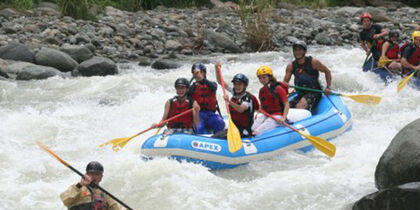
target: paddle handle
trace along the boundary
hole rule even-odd
[[[60,162],[71,170],[79,175],[79,176],[84,177],[84,174],[83,174],[79,171],[70,165],[65,161],[62,159],[50,149],[46,146],[40,142],[36,142],[36,144],[42,148],[42,149],[50,154],[54,157]],[[116,201],[129,210],[133,210],[132,208],[127,205],[110,193],[103,188],[98,185],[94,183],[91,183],[92,186],[96,187],[109,196]]]
[[[217,70],[219,74],[221,82],[220,81],[222,88],[224,98],[225,96],[226,98],[225,86],[221,71],[220,66],[217,66]],[[225,102],[226,107],[227,111],[227,113],[229,116],[230,118],[230,115],[229,104],[227,100],[224,100]]]
[[[315,92],[324,93],[324,91],[317,89],[303,87],[297,86],[289,86],[296,89],[297,89],[309,91]],[[329,95],[335,95],[339,96],[343,95],[339,93],[334,93],[334,92]]]

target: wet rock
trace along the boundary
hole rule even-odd
[[[5,46],[1,47],[0,48],[0,58],[5,59],[9,59],[19,61],[24,61],[33,63],[35,61],[35,57],[31,50],[25,45],[18,43],[12,43]]]
[[[36,64],[53,67],[60,70],[60,71],[67,72],[71,71],[75,68],[77,67],[78,63],[71,57],[67,54],[58,50],[53,49],[49,48],[41,48],[41,50],[35,55]]]
[[[328,36],[325,32],[321,33],[318,33],[315,37],[316,42],[319,44],[327,45],[331,45],[332,43],[331,39]]]
[[[59,49],[63,52],[64,52],[69,55],[75,60],[79,63],[80,63],[93,57],[93,54],[89,48],[85,46],[77,45],[66,45],[68,44],[64,45]]]
[[[7,18],[20,15],[20,13],[14,10],[9,8],[5,8],[5,9],[0,10],[0,16],[6,17]]]
[[[165,47],[168,50],[178,50],[182,48],[181,42],[180,44],[178,41],[172,40],[168,40],[167,42],[166,40]]]
[[[401,130],[398,133],[393,139],[388,147],[381,157],[375,171],[375,181],[376,185],[379,190],[410,182],[420,181],[420,143],[419,139],[420,133],[420,118],[407,125]]]
[[[116,64],[111,60],[107,58],[95,56],[90,59],[83,62],[77,67],[77,71],[83,76],[100,76],[113,75],[118,73],[118,70]]]
[[[138,60],[138,65],[141,66],[150,66],[152,62],[151,62],[150,58],[144,57],[139,57]]]
[[[162,60],[158,60],[154,62],[153,63],[151,67],[155,69],[160,69],[158,70],[165,69],[173,69],[181,67],[182,65],[173,61],[161,59]]]
[[[384,189],[366,196],[361,199],[354,204],[352,210],[397,210],[401,209],[408,210],[418,210],[420,206],[420,182],[412,182],[409,183],[390,188]]]
[[[0,76],[5,78],[9,78],[8,74],[4,71],[6,70],[2,70],[4,69],[0,66]]]
[[[54,68],[45,66],[37,65],[29,65],[19,71],[17,75],[16,80],[25,80],[42,79],[46,79],[50,77],[57,76],[63,76],[63,74],[58,70]]]
[[[233,39],[231,39],[225,35],[209,30],[205,30],[204,37],[205,35],[205,39],[209,44],[215,46],[213,47],[218,47],[229,50],[230,52],[235,53],[241,53],[242,51],[242,49],[231,40]]]

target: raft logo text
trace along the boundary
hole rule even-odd
[[[220,152],[221,150],[221,146],[217,144],[209,143],[195,140],[191,142],[192,147],[197,149],[210,151],[215,152]]]

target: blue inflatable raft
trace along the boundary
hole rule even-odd
[[[377,67],[377,61],[371,58],[370,59],[366,61],[365,65],[363,66],[363,70],[364,72],[371,71],[376,74],[381,78],[381,80],[387,84],[390,82],[397,80],[401,80],[403,78],[400,74],[394,73],[386,69]],[[418,89],[420,89],[420,78],[412,77],[408,83],[408,85],[412,86]]]
[[[296,150],[307,151],[314,148],[311,143],[299,134],[284,126],[279,126],[274,129],[251,138],[242,138],[243,147],[235,153],[230,153],[228,149],[228,145],[225,139],[212,138],[205,135],[173,134],[168,136],[156,135],[149,138],[142,144],[141,153],[147,157],[160,156],[167,156],[181,161],[185,160],[189,162],[198,163],[203,165],[211,169],[220,169],[231,168],[254,161],[266,159],[279,155],[287,151]],[[339,96],[325,96],[324,94],[317,108],[311,117],[296,122],[290,125],[312,136],[318,136],[325,139],[330,139],[339,135],[350,129],[352,125],[352,116],[349,110],[343,103]]]

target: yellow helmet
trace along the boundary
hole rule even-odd
[[[268,66],[262,66],[258,68],[257,72],[257,76],[264,75],[268,75],[273,76],[273,72],[271,68]]]
[[[420,31],[414,31],[412,34],[412,41],[413,43],[416,37],[420,37]]]

